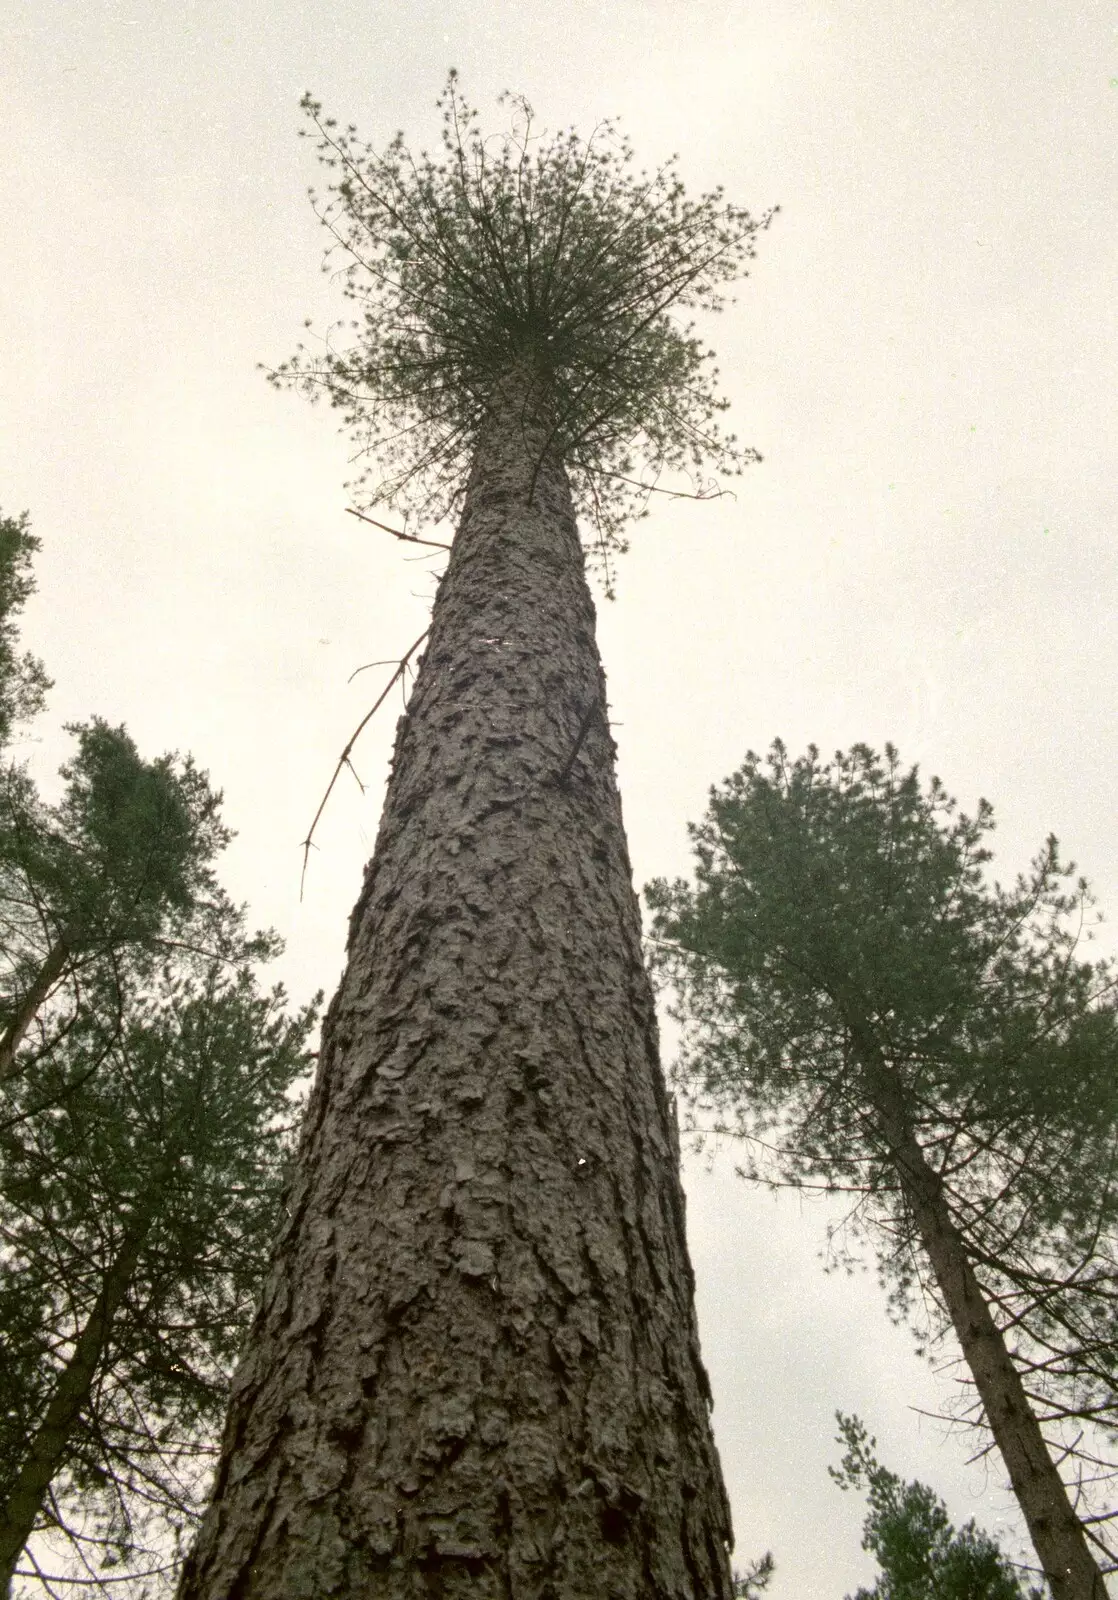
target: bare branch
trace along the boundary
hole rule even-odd
[[[399,661],[387,685],[351,735],[338,759],[335,769],[313,819],[307,836],[302,843],[304,853],[300,884],[300,900],[302,897],[306,870],[314,833],[338,777],[344,768],[348,766],[353,770],[349,758],[356,741],[370,720],[383,703],[397,681],[402,679],[412,656],[429,634],[429,629],[425,629]]]
[[[390,527],[353,508],[346,508],[347,513],[356,517],[391,534],[399,540],[429,546],[433,548],[449,551],[452,547],[449,543],[427,540]]]

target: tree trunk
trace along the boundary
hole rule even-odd
[[[143,1244],[151,1225],[151,1210],[147,1208],[126,1231],[121,1248],[106,1274],[89,1317],[77,1339],[69,1361],[61,1373],[41,1423],[32,1440],[11,1497],[0,1513],[0,1594],[8,1595],[15,1565],[30,1536],[48,1488],[66,1462],[73,1429],[87,1401],[101,1365],[114,1317],[130,1286]]]
[[[20,1002],[0,1038],[0,1082],[17,1075],[19,1069],[15,1061],[15,1053],[40,1009],[60,977],[71,952],[66,935],[62,933],[48,952],[28,992]]]
[[[953,1223],[940,1176],[928,1162],[907,1121],[899,1088],[887,1065],[864,1045],[861,1051],[882,1126],[914,1222],[971,1373],[990,1428],[1005,1465],[1039,1559],[1056,1600],[1108,1600],[1103,1577],[1046,1444],[1018,1372],[971,1265],[962,1236]]]
[[[351,920],[347,968],[328,1016],[285,1230],[237,1378],[211,1506],[183,1577],[180,1600],[305,1600],[470,1596],[472,1600],[718,1600],[731,1594],[729,1513],[709,1424],[710,1392],[698,1350],[674,1114],[659,1071],[656,1023],[624,838],[593,614],[564,468],[542,452],[544,433],[510,389],[480,444],[409,711],[401,720],[378,842]]]

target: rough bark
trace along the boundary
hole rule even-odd
[[[729,1513],[709,1424],[710,1394],[698,1347],[673,1108],[665,1092],[618,797],[594,620],[565,473],[559,461],[543,459],[527,502],[543,435],[509,398],[481,442],[409,710],[401,720],[378,842],[351,920],[347,968],[328,1016],[285,1229],[234,1389],[212,1503],[183,1577],[180,1600],[278,1600],[469,1595],[474,1600],[714,1600],[731,1595]]]
[[[61,1373],[40,1425],[31,1441],[12,1494],[0,1513],[0,1594],[8,1595],[15,1565],[32,1532],[49,1486],[67,1461],[74,1426],[87,1403],[109,1340],[114,1317],[129,1289],[151,1221],[150,1211],[145,1210],[127,1230],[117,1254],[109,1267],[88,1318]]]
[[[48,952],[28,992],[18,1004],[13,1015],[0,1038],[0,1082],[17,1075],[20,1070],[15,1059],[16,1052],[32,1023],[63,972],[71,952],[67,934],[62,934]]]
[[[877,1111],[913,1220],[976,1387],[983,1409],[1055,1600],[1108,1600],[1104,1579],[1047,1446],[1019,1374],[971,1264],[963,1239],[953,1222],[940,1177],[927,1160],[905,1116],[900,1090],[885,1063],[867,1046],[862,1051]]]

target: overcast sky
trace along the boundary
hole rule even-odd
[[[24,633],[57,682],[30,755],[45,787],[68,746],[62,723],[95,714],[126,723],[146,753],[190,749],[226,793],[228,887],[288,940],[280,971],[296,999],[337,984],[349,911],[375,834],[396,710],[367,732],[354,759],[368,791],[342,787],[323,821],[301,904],[299,847],[341,746],[380,684],[362,663],[399,655],[423,628],[437,563],[406,560],[394,542],[346,516],[347,448],[329,413],[268,388],[256,366],[289,356],[307,315],[326,322],[344,306],[318,269],[325,240],[304,197],[317,172],[296,105],[304,88],[378,144],[402,127],[417,146],[437,144],[435,100],[450,64],[489,128],[505,126],[495,95],[519,90],[550,128],[620,116],[644,164],[678,152],[684,179],[754,209],[782,206],[736,303],[710,325],[737,434],[765,456],[718,505],[662,500],[636,531],[600,625],[636,883],[689,869],[685,823],[702,813],[707,788],[779,734],[794,751],[890,741],[972,808],[981,794],[996,805],[999,871],[1012,877],[1053,830],[1117,913],[1115,639],[1118,11],[1093,0],[951,4],[944,0],[610,0],[329,0],[0,0],[0,509],[29,512],[44,544]],[[998,1468],[965,1467],[969,1441],[928,1418],[951,1394],[888,1323],[873,1275],[847,1280],[820,1271],[827,1209],[747,1190],[725,1155],[687,1164],[690,1240],[739,1558],[775,1551],[774,1600],[837,1600],[874,1570],[858,1546],[863,1505],[830,1484],[835,1407],[863,1415],[891,1467],[934,1483],[959,1519],[974,1516],[1021,1548]]]

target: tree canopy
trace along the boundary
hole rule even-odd
[[[126,730],[97,719],[71,728],[77,745],[58,804],[44,803],[27,770],[9,759],[0,775],[0,1440],[0,1591],[14,1568],[39,1592],[104,1583],[136,1596],[170,1564],[200,1509],[231,1369],[278,1225],[297,1106],[291,1095],[311,1064],[307,1044],[320,998],[293,1012],[281,987],[261,990],[256,969],[281,949],[274,933],[252,933],[213,873],[213,860],[230,838],[217,794],[189,756],[144,760]],[[37,547],[24,518],[0,520],[0,727],[8,742],[18,721],[41,709],[47,677],[34,657],[18,655],[16,617],[32,587],[30,556]]]
[[[1090,929],[1091,893],[1050,837],[1028,870],[1007,888],[989,877],[992,808],[985,802],[968,818],[935,778],[925,786],[889,746],[882,758],[863,745],[824,763],[815,749],[793,761],[778,741],[765,763],[755,754],[711,796],[706,818],[690,829],[696,856],[696,883],[655,881],[646,891],[653,913],[652,965],[675,986],[685,1036],[677,1076],[697,1123],[741,1136],[750,1177],[849,1193],[852,1207],[831,1245],[840,1260],[860,1235],[873,1243],[895,1315],[911,1317],[925,1339],[941,1339],[951,1326],[950,1308],[924,1254],[914,1212],[913,1164],[950,1219],[1043,1427],[1083,1514],[1108,1516],[1118,1409],[1118,1017],[1113,966],[1082,957]]]
[[[448,515],[462,494],[476,441],[500,381],[519,371],[531,376],[549,419],[549,445],[567,464],[577,507],[597,531],[594,550],[602,561],[622,546],[621,524],[642,509],[664,470],[691,472],[694,492],[707,493],[703,468],[734,474],[757,455],[720,430],[716,416],[729,405],[717,395],[711,350],[672,313],[678,309],[719,310],[726,301],[721,287],[741,276],[772,211],[759,220],[725,201],[721,188],[689,201],[671,159],[653,173],[632,173],[633,149],[606,120],[585,141],[572,129],[545,139],[535,131],[533,110],[521,96],[502,95],[514,115],[510,131],[485,137],[452,72],[441,96],[443,158],[411,154],[399,132],[382,153],[327,116],[308,93],[302,103],[331,184],[318,213],[334,239],[325,270],[337,269],[359,315],[312,357],[303,346],[272,378],[329,398],[359,439],[361,459],[371,464],[358,482],[367,497],[424,516]]]
[[[232,837],[220,818],[221,798],[190,758],[171,753],[145,761],[126,729],[94,717],[88,723],[67,725],[77,744],[74,756],[60,768],[66,787],[58,805],[45,806],[25,766],[9,758],[0,771],[0,1081],[33,1068],[38,1051],[49,1048],[51,1029],[65,1031],[81,1001],[83,984],[105,985],[127,946],[132,960],[163,957],[174,925],[181,940],[193,915],[220,900],[211,863]],[[41,711],[50,682],[41,663],[31,653],[18,654],[18,615],[35,586],[30,562],[39,545],[25,516],[0,519],[0,752],[7,754],[17,727]]]
[[[1042,1600],[1040,1589],[1026,1588],[1015,1566],[1003,1555],[996,1542],[971,1520],[958,1530],[951,1524],[944,1501],[931,1489],[918,1481],[906,1482],[877,1461],[874,1441],[860,1419],[838,1413],[839,1441],[846,1447],[840,1467],[827,1469],[841,1488],[865,1492],[870,1506],[863,1528],[863,1548],[873,1553],[881,1570],[872,1589],[860,1588],[849,1600]]]
[[[220,800],[191,758],[168,754],[151,761],[143,760],[127,730],[97,718],[68,728],[78,742],[75,756],[60,769],[67,786],[57,806],[45,806],[25,769],[9,762],[0,778],[0,1079],[33,1068],[35,1049],[21,1047],[30,1032],[42,1048],[48,1042],[46,1001],[53,996],[49,1027],[64,1028],[81,1000],[82,986],[109,976],[128,948],[132,960],[161,951],[176,926],[180,938],[198,908],[212,902],[216,891],[210,862],[231,837],[219,817]]]

